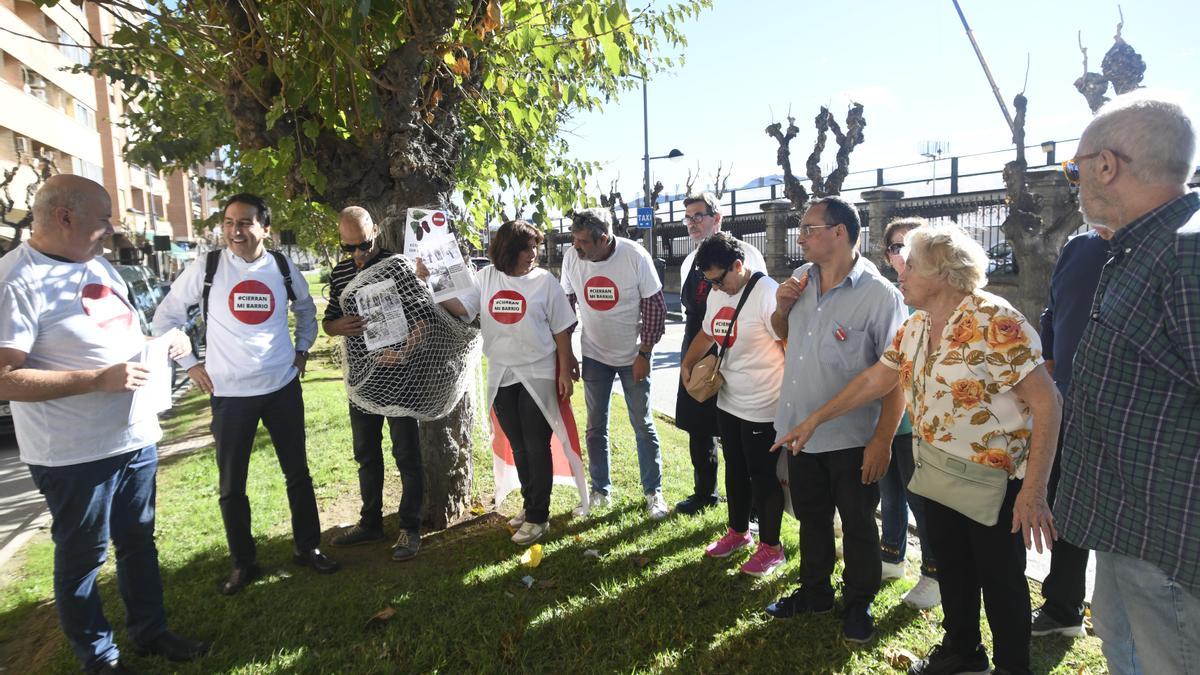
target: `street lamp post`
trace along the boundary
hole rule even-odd
[[[643,88],[643,116],[644,138],[644,153],[643,157],[644,167],[644,190],[643,205],[653,210],[656,205],[652,203],[652,195],[650,179],[650,160],[666,158],[676,160],[684,156],[680,150],[672,149],[668,154],[654,157],[649,155],[648,116],[648,78],[637,75],[632,75],[642,80]],[[650,233],[650,254],[653,259],[657,260],[657,247],[654,229],[656,221],[652,214]]]

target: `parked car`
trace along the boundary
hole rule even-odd
[[[988,249],[986,253],[989,259],[987,271],[988,275],[995,274],[1017,274],[1017,266],[1013,256],[1013,249],[1009,242],[1005,241],[997,244]]]
[[[491,264],[490,259],[484,256],[477,256],[469,258],[476,271],[482,270],[483,269]]]
[[[150,328],[155,310],[170,289],[170,284],[161,280],[150,268],[138,265],[113,265],[129,289],[129,299],[137,314],[144,334],[150,336]],[[188,323],[182,328],[190,338],[194,352],[202,345],[203,319],[198,305],[189,309]]]

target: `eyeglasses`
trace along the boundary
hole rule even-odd
[[[730,269],[726,269],[720,276],[715,279],[710,279],[706,276],[702,275],[703,280],[713,286],[721,286],[728,273],[730,272]]]
[[[370,251],[374,245],[374,238],[371,239],[358,244],[352,244],[342,243],[340,247],[343,252],[353,254],[355,251],[366,252]]]
[[[889,245],[884,249],[888,255],[898,255],[904,250],[905,244],[901,242],[897,242]]]
[[[697,223],[706,217],[716,215],[710,211],[703,212],[692,215],[684,215],[681,220],[684,224]]]
[[[1078,185],[1080,181],[1079,167],[1078,164],[1080,161],[1100,156],[1104,151],[1100,151],[1077,156],[1069,160],[1061,162],[1061,169],[1068,182],[1074,185]],[[1115,156],[1123,161],[1132,163],[1131,158],[1115,150],[1108,150]]]
[[[813,234],[813,232],[822,229],[829,229],[837,226],[837,224],[832,225],[801,225],[799,228],[800,235],[807,238]]]

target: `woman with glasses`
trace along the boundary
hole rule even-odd
[[[544,239],[540,230],[523,220],[505,222],[493,236],[488,252],[492,265],[478,272],[474,292],[461,297],[461,307],[446,306],[451,312],[469,321],[479,315],[483,341],[483,352],[488,360],[488,401],[511,449],[524,507],[508,524],[517,529],[512,542],[528,546],[544,536],[549,528],[549,508],[554,475],[552,436],[557,436],[573,477],[567,479],[579,489],[584,510],[587,506],[587,493],[577,435],[568,410],[576,361],[571,347],[571,329],[577,320],[556,277],[537,266],[537,249]],[[515,487],[505,469],[509,459],[496,453],[496,503]]]
[[[694,263],[712,289],[708,295],[702,330],[693,340],[680,366],[685,386],[691,381],[693,366],[718,343],[724,351],[719,370],[725,381],[716,396],[717,419],[726,465],[726,488],[728,515],[727,532],[704,550],[707,557],[724,558],[755,543],[748,529],[752,506],[758,512],[760,532],[758,547],[739,570],[745,574],[762,577],[773,573],[787,560],[779,539],[785,494],[775,471],[779,456],[770,450],[775,435],[774,421],[784,366],[784,353],[769,319],[775,310],[777,283],[760,272],[752,272],[746,265],[742,244],[727,233],[718,232],[700,244]]]
[[[1035,544],[1039,552],[1057,536],[1045,494],[1061,416],[1060,397],[1043,363],[1039,336],[1007,301],[985,291],[987,258],[981,246],[956,225],[918,227],[907,235],[908,256],[899,277],[904,300],[917,311],[904,323],[880,361],[850,382],[843,390],[780,440],[780,444],[801,448],[819,425],[901,386],[916,433],[917,468],[910,488],[924,490],[928,541],[937,559],[946,634],[941,644],[908,670],[910,674],[989,672],[989,659],[981,641],[979,618],[981,592],[993,638],[997,671],[1031,674],[1029,649],[1031,636],[1029,591],[1025,576],[1025,549]]]
[[[907,412],[901,422],[892,443],[892,452],[888,471],[880,481],[880,492],[882,581],[904,578],[908,532],[908,513],[910,506],[915,519],[921,552],[920,577],[916,585],[905,594],[902,602],[917,609],[929,609],[940,603],[940,593],[936,575],[936,559],[928,544],[923,497],[908,492],[907,487],[914,470],[912,426]],[[928,223],[922,218],[900,218],[889,223],[884,232],[885,260],[898,274],[904,270],[904,237],[911,231]]]

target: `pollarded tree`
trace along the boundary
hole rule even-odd
[[[271,197],[317,202],[336,210],[352,204],[366,207],[381,226],[388,246],[401,247],[405,209],[415,206],[448,204],[458,194],[470,217],[483,222],[496,189],[528,190],[536,222],[552,209],[567,210],[581,196],[590,165],[568,159],[559,126],[576,110],[591,110],[637,82],[629,76],[672,66],[672,57],[658,52],[685,44],[676,24],[698,14],[711,0],[684,0],[656,9],[630,9],[624,0],[324,0],[315,3],[290,0],[92,0],[122,24],[95,54],[92,67],[120,82],[134,100],[129,158],[155,167],[194,166],[219,148],[229,148],[253,184]],[[423,451],[427,464],[427,521],[436,527],[458,518],[470,504],[470,411],[465,399],[443,423],[424,426]],[[315,231],[299,227],[301,243],[315,239]],[[331,230],[332,221],[309,224]]]

